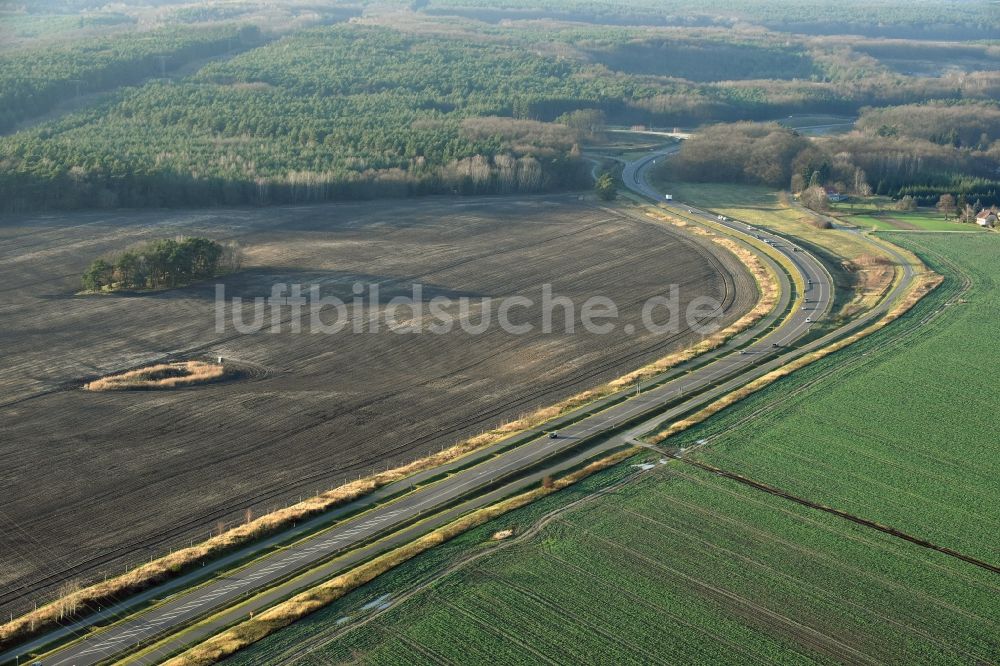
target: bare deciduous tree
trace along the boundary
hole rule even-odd
[[[941,212],[946,220],[948,219],[950,215],[954,213],[956,209],[956,204],[954,196],[950,194],[942,194],[936,205],[937,210]]]
[[[808,208],[815,211],[826,211],[829,207],[829,200],[826,191],[821,186],[812,186],[803,191],[800,197],[801,203]]]

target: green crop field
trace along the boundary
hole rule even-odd
[[[1000,240],[994,234],[893,234],[886,237],[917,252],[940,272],[961,271],[972,283],[958,304],[944,305],[942,299],[961,286],[955,276],[921,308],[945,308],[934,320],[904,337],[889,353],[882,353],[882,335],[855,345],[846,356],[837,355],[807,369],[788,386],[760,393],[738,409],[687,433],[680,441],[709,438],[713,443],[700,455],[714,464],[913,533],[988,561],[1000,563],[1000,545],[993,536],[1000,528],[995,509],[1000,498],[1000,459],[995,434],[1000,428],[994,380],[986,369],[1000,367],[1000,355],[991,323],[1000,318],[1000,305],[994,268],[1000,253]],[[832,369],[834,376],[813,389],[790,395],[787,389]]]
[[[862,214],[856,215],[846,215],[842,217],[844,221],[862,228],[872,228],[882,231],[887,231],[898,230],[898,226],[893,224],[886,219],[872,215]]]
[[[927,231],[981,231],[975,225],[961,223],[954,220],[944,220],[943,215],[935,211],[926,210],[911,212],[899,212],[893,211],[886,213],[889,218],[911,224]]]
[[[655,466],[643,473],[625,464],[484,526],[419,557],[229,660],[233,664],[296,663],[753,663],[991,663],[1000,655],[1000,578],[957,559],[677,463],[659,464],[654,454],[644,454]],[[1000,238],[991,234],[897,234],[888,237],[923,255],[948,280],[894,325],[776,384],[677,438],[682,443],[709,440],[697,456],[809,498],[885,523],[996,564],[1000,466],[995,433],[999,425],[991,368],[1000,367],[992,326],[1000,312],[993,268],[1000,257]],[[523,535],[497,545],[489,535],[508,526]]]
[[[929,211],[909,212],[890,211],[880,215],[864,214],[855,214],[843,215],[842,219],[846,222],[865,228],[874,228],[881,231],[905,230],[924,231],[960,231],[973,232],[981,230],[970,224],[964,224],[954,220],[944,220],[941,214]]]
[[[696,471],[660,465],[636,482],[592,503],[559,515],[532,539],[461,564],[471,554],[484,551],[491,530],[526,523],[552,502],[469,534],[442,551],[430,553],[229,660],[232,664],[325,663],[578,663],[831,663],[839,659],[904,661],[932,655],[941,663],[985,661],[1000,648],[994,629],[1000,618],[994,576],[939,555]]]

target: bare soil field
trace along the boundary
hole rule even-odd
[[[45,215],[0,221],[0,539],[0,609],[21,612],[50,597],[65,581],[89,582],[203,537],[220,524],[240,521],[248,508],[259,514],[381,466],[410,460],[629,371],[698,339],[691,331],[654,335],[639,325],[641,304],[679,284],[682,306],[697,296],[712,296],[725,304],[724,324],[748,310],[757,296],[754,281],[733,257],[714,258],[704,242],[651,221],[629,217],[570,195],[514,198],[471,198],[208,211],[155,211]],[[215,281],[158,293],[78,296],[79,276],[90,260],[138,242],[182,234],[238,241],[247,253],[244,270],[219,279],[229,296],[268,296],[274,283],[316,284],[350,303],[354,282],[380,284],[379,311],[392,296],[409,295],[412,283],[422,283],[424,301],[436,295],[525,296],[540,302],[542,283],[579,304],[594,294],[612,297],[620,311],[614,334],[595,334],[540,331],[541,308],[514,308],[511,319],[535,324],[533,332],[517,336],[494,326],[475,336],[458,329],[447,334],[351,333],[268,332],[216,332]],[[152,363],[220,357],[241,369],[242,380],[162,391],[84,392],[85,381]],[[349,308],[350,317],[371,315],[371,311]],[[637,328],[633,336],[622,332],[628,322]]]

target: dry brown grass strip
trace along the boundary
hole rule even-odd
[[[291,525],[365,496],[384,486],[423,471],[444,465],[524,431],[536,427],[573,410],[613,394],[636,381],[656,375],[714,349],[757,322],[773,309],[780,296],[780,288],[776,276],[755,254],[736,242],[705,229],[659,215],[660,219],[708,237],[738,257],[746,266],[758,284],[761,297],[753,308],[733,323],[689,348],[675,352],[624,376],[479,434],[434,454],[402,466],[348,483],[283,509],[269,513],[191,547],[182,549],[103,582],[85,587],[0,626],[0,646],[29,637],[53,626],[66,616],[66,607],[81,610],[141,591],[166,580],[207,559],[212,558]]]
[[[393,568],[432,548],[497,517],[571,485],[599,471],[606,469],[639,452],[640,448],[630,448],[605,457],[552,482],[490,506],[477,510],[407,544],[395,549],[271,608],[165,662],[165,666],[203,666],[216,663],[239,650],[324,607]]]
[[[223,365],[197,361],[163,363],[101,378],[84,385],[84,389],[91,391],[142,390],[166,389],[207,383],[221,379],[226,372]]]
[[[693,225],[674,217],[657,212],[646,213],[651,217],[683,228],[692,233],[709,237],[714,242],[733,254],[746,266],[757,283],[760,293],[760,297],[754,307],[741,317],[725,328],[705,338],[697,344],[664,357],[651,364],[610,382],[607,386],[616,391],[639,380],[654,376],[707,352],[715,349],[759,321],[775,307],[780,297],[780,288],[777,278],[764,262],[755,254],[740,243],[712,232],[704,227]]]

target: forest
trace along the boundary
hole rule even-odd
[[[531,191],[586,185],[586,166],[573,151],[577,139],[563,126],[549,128],[532,117],[550,117],[632,94],[631,86],[577,75],[576,65],[504,47],[453,40],[424,40],[388,30],[336,26],[311,30],[208,66],[178,84],[153,83],[125,91],[108,103],[2,140],[9,167],[0,171],[0,192],[11,207],[38,205],[61,207],[168,205],[174,201],[197,205],[287,202],[449,192]]]
[[[892,107],[868,108],[863,110],[857,123],[860,130],[882,136],[903,136],[922,139],[938,144],[981,151],[987,151],[994,142],[1000,140],[1000,104],[964,100],[917,104],[909,104]]]
[[[824,153],[815,149],[808,139],[776,123],[746,123],[712,125],[705,128],[695,136],[685,141],[676,157],[667,161],[672,179],[699,182],[732,182],[779,187],[787,187],[794,172],[809,178],[814,171],[828,169],[829,157]]]
[[[48,111],[60,101],[136,83],[175,69],[194,60],[224,53],[234,48],[251,46],[257,43],[257,33],[254,29],[198,28],[194,29],[167,29],[144,33],[130,33],[56,47],[48,46],[0,54],[0,132],[8,131],[20,121]]]
[[[588,32],[581,31],[579,45],[590,57],[611,69],[632,74],[666,76],[698,82],[756,79],[808,79],[820,72],[803,48],[756,40],[742,41],[716,33],[710,33],[697,37],[673,34],[668,37],[638,37],[627,31],[602,35],[597,39],[587,40]]]
[[[868,52],[915,53],[920,42],[778,33],[743,23],[752,7],[754,21],[777,20],[776,5],[729,0],[709,20],[690,2],[622,4],[574,1],[557,5],[618,12],[675,10],[687,27],[600,25],[546,21],[492,25],[435,12],[452,11],[459,3],[435,0],[380,13],[366,6],[362,20],[342,21],[360,9],[330,5],[320,12],[292,0],[267,5],[282,16],[282,32],[261,19],[256,4],[164,7],[142,14],[118,6],[114,28],[107,35],[0,52],[0,121],[9,129],[27,119],[37,122],[0,138],[0,211],[165,206],[254,205],[417,195],[528,192],[589,187],[590,166],[581,155],[581,144],[599,140],[599,125],[697,128],[722,122],[771,120],[793,114],[862,115],[857,126],[869,143],[887,151],[881,159],[861,142],[843,144],[876,191],[930,196],[941,187],[987,194],[993,186],[1000,72],[971,70],[939,76],[908,76],[893,69]],[[796,168],[786,154],[798,141],[771,131],[764,137],[736,137],[731,151],[748,156],[714,172],[786,186]],[[99,90],[108,91],[73,110],[39,118],[62,99]],[[992,46],[974,45],[955,54],[990,59]],[[886,24],[904,25],[911,15],[898,4]],[[693,173],[711,168],[690,156],[679,168]],[[66,12],[67,3],[98,7],[87,0],[46,0]],[[494,9],[513,12],[529,5],[505,0]],[[978,14],[967,6],[952,17],[963,21]],[[774,150],[782,153],[776,165],[761,161]],[[847,20],[839,8],[824,16]],[[147,27],[130,29],[121,16]],[[17,13],[23,29],[31,14]],[[601,117],[581,125],[571,119]],[[926,12],[941,8],[929,0]]]

